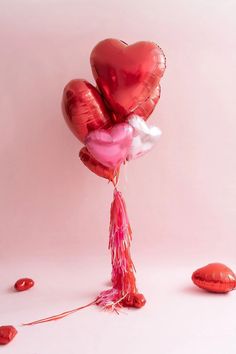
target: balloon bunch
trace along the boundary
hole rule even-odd
[[[150,151],[162,133],[157,127],[148,125],[146,121],[154,109],[160,97],[160,80],[164,73],[166,66],[166,60],[162,49],[154,43],[144,41],[129,45],[122,41],[114,39],[107,39],[98,43],[92,51],[90,59],[93,73],[97,87],[82,79],[76,79],[69,82],[64,89],[62,103],[62,107],[65,119],[69,127],[78,139],[85,145],[80,151],[79,155],[81,160],[87,168],[99,176],[105,178],[114,184],[114,198],[111,206],[110,217],[110,225],[109,248],[111,252],[112,274],[112,288],[101,292],[93,302],[85,306],[53,316],[26,324],[29,325],[56,320],[69,315],[85,307],[95,304],[103,308],[117,311],[122,307],[130,307],[141,308],[146,301],[143,295],[139,293],[136,286],[135,269],[131,258],[130,249],[132,234],[124,200],[121,193],[117,190],[117,186],[121,165]]]
[[[154,43],[142,41],[131,45],[117,39],[107,39],[98,43],[92,51],[90,59],[93,75],[97,84],[97,88],[85,80],[78,79],[70,81],[64,89],[62,105],[65,119],[73,133],[84,145],[79,154],[80,158],[84,165],[97,175],[107,179],[114,184],[114,199],[111,206],[109,247],[111,251],[112,265],[112,288],[101,293],[94,302],[103,308],[115,310],[122,306],[141,307],[146,303],[143,295],[138,293],[136,286],[135,271],[130,252],[131,230],[124,200],[117,187],[121,165],[139,157],[151,150],[161,135],[161,131],[155,126],[149,126],[146,122],[156,105],[160,97],[160,80],[164,73],[166,66],[166,60],[162,49]]]
[[[91,54],[91,61],[92,71],[96,81],[98,89],[85,80],[78,79],[70,81],[64,89],[62,105],[65,118],[70,128],[75,135],[86,146],[81,149],[79,156],[86,167],[99,176],[107,179],[116,185],[118,180],[120,166],[124,163],[143,155],[150,150],[161,135],[161,131],[156,127],[149,127],[146,122],[156,105],[160,97],[160,87],[159,83],[165,69],[165,57],[162,50],[156,44],[149,42],[139,42],[132,45],[128,45],[120,40],[106,39],[97,44]]]

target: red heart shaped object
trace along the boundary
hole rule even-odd
[[[12,341],[16,334],[17,334],[17,329],[16,331],[15,327],[8,325],[10,326],[0,326],[0,345],[5,345]]]
[[[119,40],[113,39],[106,39],[97,44],[93,50],[90,58],[93,74],[97,84],[112,111],[121,116],[124,117],[131,113],[149,99],[152,94],[158,86],[160,80],[164,73],[166,64],[165,56],[161,48],[154,43],[144,41],[129,45]]]
[[[79,156],[81,160],[88,169],[93,172],[97,175],[99,176],[107,179],[115,184],[116,182],[116,178],[118,178],[119,171],[117,171],[113,169],[103,165],[99,162],[91,155],[86,147],[83,147],[80,151]]]
[[[211,263],[195,271],[192,275],[192,280],[197,286],[210,292],[221,293],[226,293],[236,288],[236,276],[234,272],[229,268],[225,265],[221,263]]]
[[[123,298],[122,305],[125,307],[132,307],[139,308],[143,307],[146,303],[146,300],[143,294],[139,293],[128,293],[124,299]]]
[[[83,142],[85,141],[85,139],[89,132],[101,128],[107,128],[112,125],[112,121],[103,101],[97,89],[87,81],[79,79],[76,79],[69,82],[64,89],[63,95],[62,106],[63,111],[65,119],[68,125],[77,138]]]
[[[132,115],[136,115],[141,117],[146,121],[149,117],[153,111],[159,100],[160,99],[161,89],[160,85],[158,85],[158,86],[154,91],[150,97],[142,104],[133,111]],[[124,121],[124,117],[118,114],[115,114],[113,111],[111,114],[112,118],[116,123]],[[126,117],[129,118],[129,117],[130,116]]]
[[[132,113],[141,117],[146,121],[149,117],[150,115],[153,111],[160,98],[161,90],[161,88],[159,84],[158,86],[154,91],[148,100],[147,100]]]
[[[21,292],[19,291],[24,291],[29,289],[33,287],[34,285],[34,281],[32,279],[28,278],[22,278],[18,280],[17,281],[14,286],[15,290]]]
[[[136,308],[141,308],[146,304],[146,300],[143,294],[139,293],[137,293],[134,295],[134,299],[133,306]]]

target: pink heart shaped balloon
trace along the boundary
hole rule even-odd
[[[125,123],[117,124],[108,130],[101,129],[95,130],[89,133],[86,139],[85,143],[88,150],[93,157],[103,165],[111,168],[115,168],[119,167],[121,163],[125,161],[132,141],[133,135],[133,128],[129,124]]]

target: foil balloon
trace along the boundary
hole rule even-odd
[[[159,85],[160,80],[164,73],[166,65],[165,57],[161,48],[154,43],[144,41],[129,45],[117,39],[107,39],[98,43],[93,50],[91,54],[90,60],[93,74],[97,84],[111,110],[119,116],[125,117],[134,111],[150,98]]]
[[[219,293],[226,293],[236,288],[236,276],[234,272],[230,268],[225,265],[221,263],[211,263],[201,268],[196,270],[192,275],[192,280],[194,284],[201,288],[210,292]]]
[[[14,338],[16,336],[17,332],[16,328],[10,325],[6,325],[8,326],[0,326],[0,345],[6,345],[11,342]]]
[[[118,178],[119,171],[116,170],[103,165],[94,158],[87,149],[88,148],[84,147],[80,150],[79,156],[81,160],[88,169],[97,175],[104,178],[109,180],[116,184],[116,178]]]
[[[112,125],[111,118],[99,93],[96,88],[85,80],[76,79],[71,81],[65,86],[63,94],[62,107],[65,119],[67,123],[71,130],[80,141],[84,142],[86,137],[88,133],[94,130],[101,128],[107,128]]]
[[[158,102],[160,98],[161,92],[161,88],[159,84],[157,88],[156,88],[152,94],[149,99],[148,99],[142,104],[137,108],[136,108],[132,114],[137,115],[141,117],[146,121],[150,116]],[[129,118],[127,117],[124,118],[124,117],[113,112],[111,112],[111,116],[114,122],[116,123],[125,121]]]
[[[128,293],[126,297],[123,299],[122,304],[124,307],[128,307],[141,308],[146,304],[146,300],[143,294],[137,293]]]
[[[128,119],[129,124],[133,127],[133,139],[128,152],[127,159],[128,160],[132,160],[142,156],[151,150],[154,146],[161,135],[161,132],[159,128],[155,126],[148,126],[147,124],[141,117],[137,116],[131,116],[129,120]]]
[[[113,169],[117,169],[126,159],[132,140],[133,136],[133,129],[130,124],[125,123],[117,124],[108,130],[100,129],[93,131],[89,133],[86,139],[85,143],[88,150],[93,157],[103,165]]]
[[[149,99],[148,99],[136,109],[134,110],[133,114],[141,117],[145,120],[147,120],[153,111],[158,102],[160,98],[161,92],[161,88],[159,84],[158,86],[154,91],[150,97]]]
[[[34,286],[34,284],[35,284],[33,279],[29,278],[22,278],[17,280],[14,286],[15,290],[19,292],[28,290]]]

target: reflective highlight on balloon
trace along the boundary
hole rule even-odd
[[[97,129],[102,128],[106,129],[112,125],[111,117],[97,89],[92,85],[88,82],[84,80],[77,79],[69,82],[64,89],[62,102],[62,106],[65,119],[67,123],[71,130],[80,141],[84,142],[87,135],[90,132]]]
[[[162,133],[161,132],[159,128],[155,126],[148,126],[148,125],[141,117],[137,116],[131,116],[129,120],[128,119],[129,124],[133,127],[133,138],[127,156],[127,160],[132,160],[142,156],[151,150],[159,139]]]

